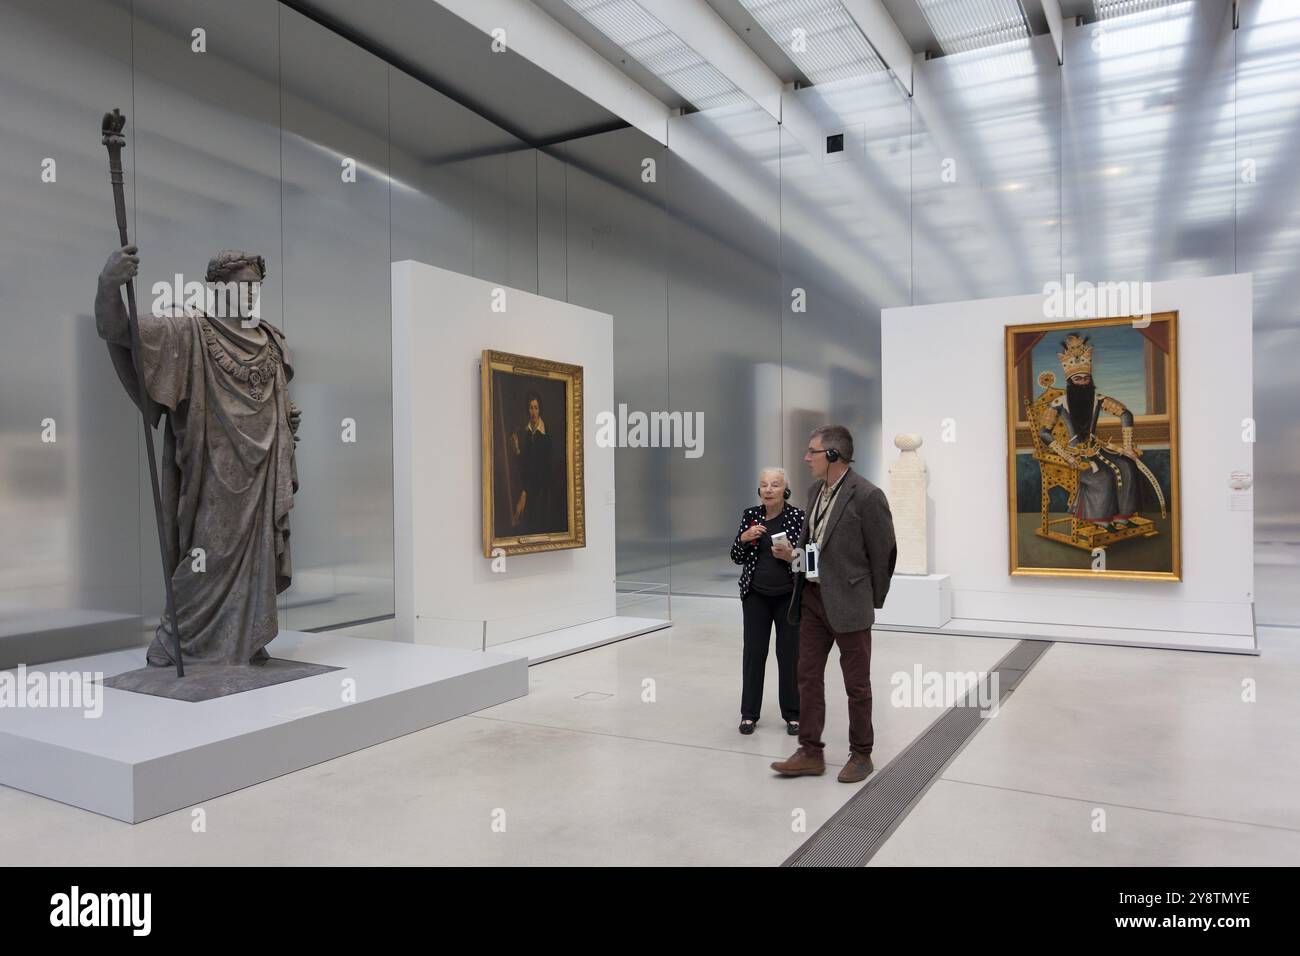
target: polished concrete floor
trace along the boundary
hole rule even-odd
[[[774,865],[780,863],[856,791],[833,778],[777,779],[767,765],[794,749],[775,707],[775,662],[770,662],[765,714],[754,736],[738,735],[739,609],[736,600],[674,597],[675,627],[531,668],[529,696],[213,800],[134,826],[0,787],[0,861],[13,864],[448,864]],[[1300,631],[1264,631],[1262,658],[1061,644],[1052,646],[998,713],[954,760],[872,861],[876,865],[1300,863]],[[879,632],[874,651],[878,767],[888,762],[938,718],[942,708],[891,704],[893,675],[989,670],[1013,645],[1011,641]],[[828,669],[828,755],[836,762],[848,752],[842,683],[834,663]],[[1256,703],[1242,702],[1242,681],[1255,680]]]
[[[1005,707],[950,764],[873,859],[873,865],[1300,865],[1300,629],[1260,628],[1261,657],[1055,643],[1027,676]]]

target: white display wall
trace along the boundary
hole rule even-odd
[[[405,260],[392,265],[395,576],[396,619],[399,639],[477,649],[615,616],[614,449],[597,446],[595,420],[600,411],[613,409],[612,324],[611,316],[418,262]],[[479,358],[488,348],[583,366],[586,548],[509,556],[501,572],[482,554]],[[493,309],[504,297],[504,312]]]
[[[1006,406],[1004,327],[1046,321],[1042,294],[882,310],[882,469],[872,480],[888,489],[887,466],[899,455],[892,438],[899,432],[917,432],[925,439],[920,453],[929,465],[928,505],[931,572],[950,575],[953,620],[939,630],[958,633],[1040,636],[1048,639],[1246,651],[1254,651],[1252,498],[1229,486],[1232,471],[1253,472],[1253,443],[1244,439],[1244,421],[1252,417],[1252,292],[1249,274],[1152,283],[1151,312],[1178,311],[1178,352],[1182,581],[1012,577],[1009,572]],[[944,442],[946,421],[953,440]]]

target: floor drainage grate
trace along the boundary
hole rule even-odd
[[[1004,701],[1027,672],[1048,649],[1052,641],[1020,641],[984,678],[983,688],[974,688],[956,705],[949,709],[900,755],[868,779],[854,796],[782,865],[787,866],[862,866],[866,864],[960,749],[978,732],[982,723],[980,697],[988,698],[988,683],[994,674],[998,676],[999,701]]]

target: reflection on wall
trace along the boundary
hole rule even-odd
[[[390,333],[388,111],[375,108],[386,101],[390,69],[385,63],[286,8],[280,7],[280,178],[283,237],[284,326],[300,374],[291,385],[295,402],[304,411],[298,447],[299,491],[292,516],[295,560],[295,584],[287,594],[287,626],[298,630],[393,613],[391,340]],[[344,421],[355,421],[355,441],[342,442]],[[344,175],[347,162],[355,163],[355,177]]]
[[[779,358],[781,350],[779,188],[779,132],[770,116],[755,106],[732,106],[670,119],[670,148],[664,173],[668,211],[668,392],[671,410],[704,416],[704,454],[692,460],[678,448],[669,456],[671,553],[671,589],[676,593],[735,593],[735,569],[727,555],[741,509],[753,503],[759,469],[780,459],[781,399],[779,388],[754,389],[755,368]]]
[[[90,324],[91,282],[115,239],[98,114],[117,104],[131,117],[127,194],[144,257],[144,284],[199,270],[217,247],[255,245],[271,265],[262,307],[297,349],[303,489],[293,516],[299,584],[285,596],[290,627],[321,627],[392,612],[392,558],[388,261],[412,258],[614,314],[616,405],[705,414],[704,457],[688,460],[679,449],[620,449],[617,454],[618,578],[692,592],[735,594],[727,548],[761,465],[784,463],[798,496],[808,487],[801,455],[811,425],[837,419],[856,431],[861,471],[879,474],[879,310],[887,306],[1038,291],[1066,273],[1093,280],[1254,273],[1256,407],[1258,421],[1256,519],[1259,622],[1300,624],[1300,424],[1300,384],[1291,367],[1300,346],[1300,184],[1289,167],[1300,146],[1300,9],[1287,0],[1243,4],[1240,30],[1229,29],[1229,0],[1179,3],[1067,32],[1066,66],[1057,68],[1047,37],[916,63],[914,98],[883,73],[785,93],[781,126],[760,109],[740,105],[672,118],[668,150],[630,128],[536,149],[272,0],[0,0],[0,153],[7,175],[0,258],[6,342],[0,364],[0,636],[73,611],[138,618],[157,614],[160,578],[137,422]],[[208,31],[209,53],[191,54],[189,30],[200,21]],[[39,182],[42,158],[58,158],[58,184]],[[342,418],[357,420],[357,445],[339,442]],[[57,420],[57,443],[40,442],[42,419]],[[357,160],[357,182],[338,178],[343,159]],[[825,153],[829,134],[844,134],[844,152]],[[793,310],[792,290],[805,290],[804,311]],[[657,177],[643,179],[643,160],[656,160]]]
[[[1294,172],[1295,157],[1300,153],[1300,6],[1287,0],[1264,0],[1243,6],[1237,37],[1235,121],[1236,270],[1254,274],[1254,415],[1258,424],[1255,495],[1256,579],[1259,622],[1300,625],[1300,479],[1300,378],[1295,371],[1295,357],[1300,354],[1300,266],[1300,182]]]
[[[0,240],[0,290],[4,293],[6,345],[0,363],[0,639],[82,627],[89,649],[111,631],[119,642],[139,639],[161,608],[161,575],[138,418],[116,379],[90,315],[95,274],[115,244],[111,195],[98,130],[101,112],[117,105],[128,114],[127,189],[131,235],[142,249],[140,299],[147,308],[154,281],[201,277],[208,258],[220,248],[246,248],[266,256],[270,273],[262,298],[263,317],[286,330],[295,361],[294,399],[305,410],[297,461],[302,485],[292,514],[296,584],[282,597],[285,627],[313,629],[393,613],[390,297],[389,258],[416,258],[528,289],[537,287],[536,153],[485,120],[273,0],[0,0],[0,78],[6,107],[0,115],[0,157],[8,171],[32,170],[31,182],[8,175]],[[57,182],[40,183],[43,158],[57,160]],[[207,53],[193,53],[191,29],[206,29]],[[55,420],[57,442],[41,442],[42,420]],[[341,441],[344,418],[356,421],[356,443]],[[356,161],[355,183],[341,176],[344,159]]]
[[[668,352],[667,217],[663,201],[664,147],[631,128],[571,141],[543,156],[545,172],[539,173],[539,196],[552,198],[539,241],[542,293],[614,315],[614,410],[625,404],[630,411],[669,409]],[[669,580],[670,491],[669,462],[674,450],[662,448],[619,448],[615,457],[616,485],[617,575],[621,592],[654,595],[666,590]],[[646,159],[654,162],[657,174],[651,182],[642,177]]]
[[[87,628],[97,638],[127,621],[127,641],[138,632],[140,609],[140,424],[119,384],[91,315],[95,276],[115,243],[113,202],[98,127],[105,108],[130,104],[131,74],[127,65],[131,20],[123,5],[90,0],[66,3],[57,15],[38,0],[0,5],[0,158],[3,217],[0,229],[0,299],[3,303],[4,348],[0,349],[0,666],[12,665],[3,642],[30,636],[39,646],[41,636],[67,627]],[[42,166],[52,160],[54,182],[42,182]]]
[[[855,437],[856,469],[872,477],[879,467],[880,375],[879,311],[884,307],[911,299],[912,253],[909,240],[910,125],[913,106],[886,72],[815,87],[786,98],[780,144],[781,202],[782,344],[783,462],[789,473],[795,501],[803,504],[811,481],[802,459],[812,427],[834,422],[847,426]],[[843,132],[844,151],[826,153],[826,136]],[[789,297],[796,288],[807,292],[803,311],[795,312]]]
[[[768,139],[776,124],[759,111],[736,107],[673,119],[664,196],[669,216],[667,389],[672,409],[704,409],[713,427],[704,460],[670,460],[673,589],[732,594],[734,574],[724,551],[734,508],[748,500],[753,468],[771,458],[769,422],[780,418],[779,451],[797,492],[807,485],[800,459],[809,426],[828,419],[844,421],[859,434],[861,469],[878,472],[879,309],[885,306],[1034,292],[1069,273],[1092,282],[1249,272],[1255,275],[1257,585],[1260,623],[1300,624],[1300,601],[1293,586],[1300,569],[1300,382],[1288,367],[1300,347],[1300,231],[1300,182],[1287,169],[1300,141],[1300,9],[1285,0],[1264,0],[1243,7],[1240,30],[1231,31],[1228,0],[1179,3],[1106,23],[1100,37],[1093,26],[1068,29],[1066,65],[1059,68],[1047,37],[915,63],[916,95],[909,100],[887,76],[862,77],[785,94],[776,156]],[[779,284],[769,276],[773,216],[779,217]],[[768,400],[771,377],[762,370],[780,352],[780,397]],[[598,306],[619,317],[632,300],[613,292]],[[569,177],[569,206],[586,201],[584,181]],[[826,154],[824,136],[844,133],[844,154]],[[794,288],[808,290],[807,312],[790,310]],[[636,547],[623,538],[619,554]]]

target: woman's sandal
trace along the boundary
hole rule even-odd
[[[786,721],[787,735],[796,736],[799,734],[799,721]]]
[[[756,727],[756,721],[745,719],[739,724],[739,732],[743,735],[748,735],[753,734]]]

